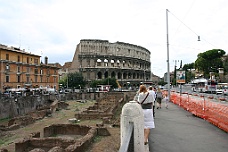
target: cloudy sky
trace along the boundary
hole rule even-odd
[[[219,49],[228,50],[228,22],[227,18],[228,10],[228,0],[0,0],[0,44],[17,47],[38,55],[42,55],[42,61],[47,55],[50,63],[58,62],[62,65],[66,62],[72,61],[76,46],[82,39],[96,39],[107,40],[112,43],[118,41],[138,45],[147,48],[151,53],[151,69],[154,74],[162,77],[167,70],[167,33],[169,37],[169,55],[170,71],[173,71],[176,62],[177,68],[180,64],[181,59],[183,64],[195,62],[198,53],[213,49]],[[199,36],[202,41],[197,41]],[[166,16],[166,9],[169,10]],[[167,32],[167,26],[169,31]]]

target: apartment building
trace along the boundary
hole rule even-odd
[[[0,88],[1,92],[5,91],[6,89],[13,88],[46,88],[44,87],[58,89],[58,67],[52,64],[48,64],[48,57],[45,57],[45,61],[44,63],[40,62],[40,55],[36,55],[25,51],[15,47],[9,47],[5,45],[0,44]]]

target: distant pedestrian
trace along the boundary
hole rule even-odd
[[[141,85],[139,89],[138,99],[138,103],[141,104],[143,110],[144,118],[144,143],[145,145],[148,144],[148,138],[150,133],[150,129],[155,128],[154,120],[153,116],[152,107],[153,109],[152,102],[154,101],[154,97],[148,93],[147,88],[143,85]]]
[[[155,108],[156,94],[156,88],[153,88],[151,85],[148,89],[149,92],[154,98],[153,102],[152,100],[153,105],[151,106],[153,106],[152,111],[153,109],[153,117],[155,117]]]
[[[166,109],[168,109],[168,104],[169,100],[168,95],[166,92],[165,94],[164,97],[165,95],[164,100]]]
[[[159,87],[156,94],[157,108],[158,110],[160,108],[161,110],[161,104],[163,97],[163,96],[162,92],[160,88]]]

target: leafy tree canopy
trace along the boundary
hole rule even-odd
[[[195,68],[195,64],[193,63],[188,63],[190,64],[186,64],[183,66],[183,70],[188,71],[186,70],[193,69]]]
[[[105,79],[97,80],[93,80],[90,85],[90,86],[95,88],[96,87],[98,86],[96,85],[111,85],[111,88],[117,88],[118,86],[118,85],[115,78],[107,78]]]
[[[221,57],[225,55],[226,52],[224,50],[218,49],[211,49],[213,50],[209,50],[203,53],[199,53],[197,57],[197,60],[195,62],[195,69],[196,67],[199,71],[203,71],[204,72],[204,76],[207,77],[209,74],[209,72],[217,72],[218,68],[223,68],[223,63]]]
[[[59,82],[60,85],[61,83],[62,87],[65,87],[65,89],[68,85],[68,88],[76,88],[74,89],[84,88],[84,87],[86,83],[83,78],[82,74],[77,72],[73,73],[69,73],[62,78]]]

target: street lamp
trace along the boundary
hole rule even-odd
[[[170,67],[169,62],[169,43],[168,28],[168,9],[166,9],[166,23],[167,37],[167,76],[168,90],[168,101],[170,101],[170,68],[169,65]]]

